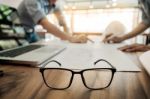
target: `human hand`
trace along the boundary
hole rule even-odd
[[[103,41],[105,43],[121,43],[124,39],[122,37],[114,36],[113,33],[109,33],[111,34],[106,35]]]
[[[125,52],[144,52],[150,50],[150,46],[149,46],[142,44],[133,44],[131,45],[127,45],[120,48],[118,49]]]
[[[74,37],[73,35],[69,41],[72,43],[86,43],[88,39],[86,36],[87,35],[75,35]]]

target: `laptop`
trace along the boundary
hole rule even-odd
[[[0,63],[3,64],[13,64],[26,65],[35,66],[39,66],[44,63],[48,60],[55,56],[64,50],[65,50],[66,47],[64,45],[56,44],[49,45],[35,44],[30,44],[32,45],[21,46],[23,47],[18,47],[13,49],[5,50],[0,52]]]

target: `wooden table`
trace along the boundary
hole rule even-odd
[[[143,70],[140,72],[117,72],[114,77],[112,83],[109,88],[102,90],[92,91],[84,87],[84,86],[81,80],[80,76],[75,76],[74,80],[70,88],[65,90],[53,90],[48,88],[44,83],[41,75],[39,71],[39,68],[20,66],[0,65],[0,70],[4,70],[5,73],[3,77],[0,77],[0,99],[150,99],[150,78],[137,59],[134,55],[133,59],[136,64]]]

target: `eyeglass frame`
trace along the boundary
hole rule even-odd
[[[52,60],[43,65],[39,70],[41,72],[42,76],[43,79],[46,86],[52,89],[57,90],[64,90],[70,87],[72,83],[74,76],[74,74],[80,74],[82,79],[82,81],[85,87],[91,90],[101,90],[106,88],[109,87],[112,82],[114,75],[116,71],[116,68],[110,63],[104,59],[100,59],[95,62],[94,63],[95,66],[98,62],[103,61],[110,65],[112,67],[110,68],[94,68],[86,69],[79,71],[74,71],[70,69],[64,68],[44,68],[45,66],[51,62],[54,62],[57,63],[60,67],[61,65],[62,64],[57,61],[55,60]],[[109,70],[113,73],[112,74],[111,79],[108,85],[102,88],[91,88],[86,85],[85,78],[83,74],[85,71],[94,70],[99,70],[97,69],[101,69],[106,70],[104,69]],[[53,69],[63,70],[70,71],[72,75],[71,76],[70,81],[68,86],[64,88],[55,88],[48,85],[45,79],[44,75],[44,71],[50,69],[52,70]],[[74,70],[78,70],[80,69],[76,69]]]

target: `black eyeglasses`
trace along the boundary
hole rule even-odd
[[[99,90],[107,88],[111,83],[114,76],[115,71],[116,73],[116,68],[113,66],[107,61],[103,59],[101,59],[94,62],[94,66],[95,65],[100,62],[103,62],[111,67],[112,68],[94,68],[86,69],[78,71],[70,70],[72,69],[61,68],[40,68],[40,71],[42,75],[44,82],[45,83],[47,87],[58,90],[63,90],[69,88],[73,80],[74,74],[80,74],[84,85],[89,89],[94,90]],[[61,65],[62,64],[57,61],[53,60],[45,64],[44,63],[44,67],[48,64],[48,63],[53,62],[57,63],[60,67]]]

